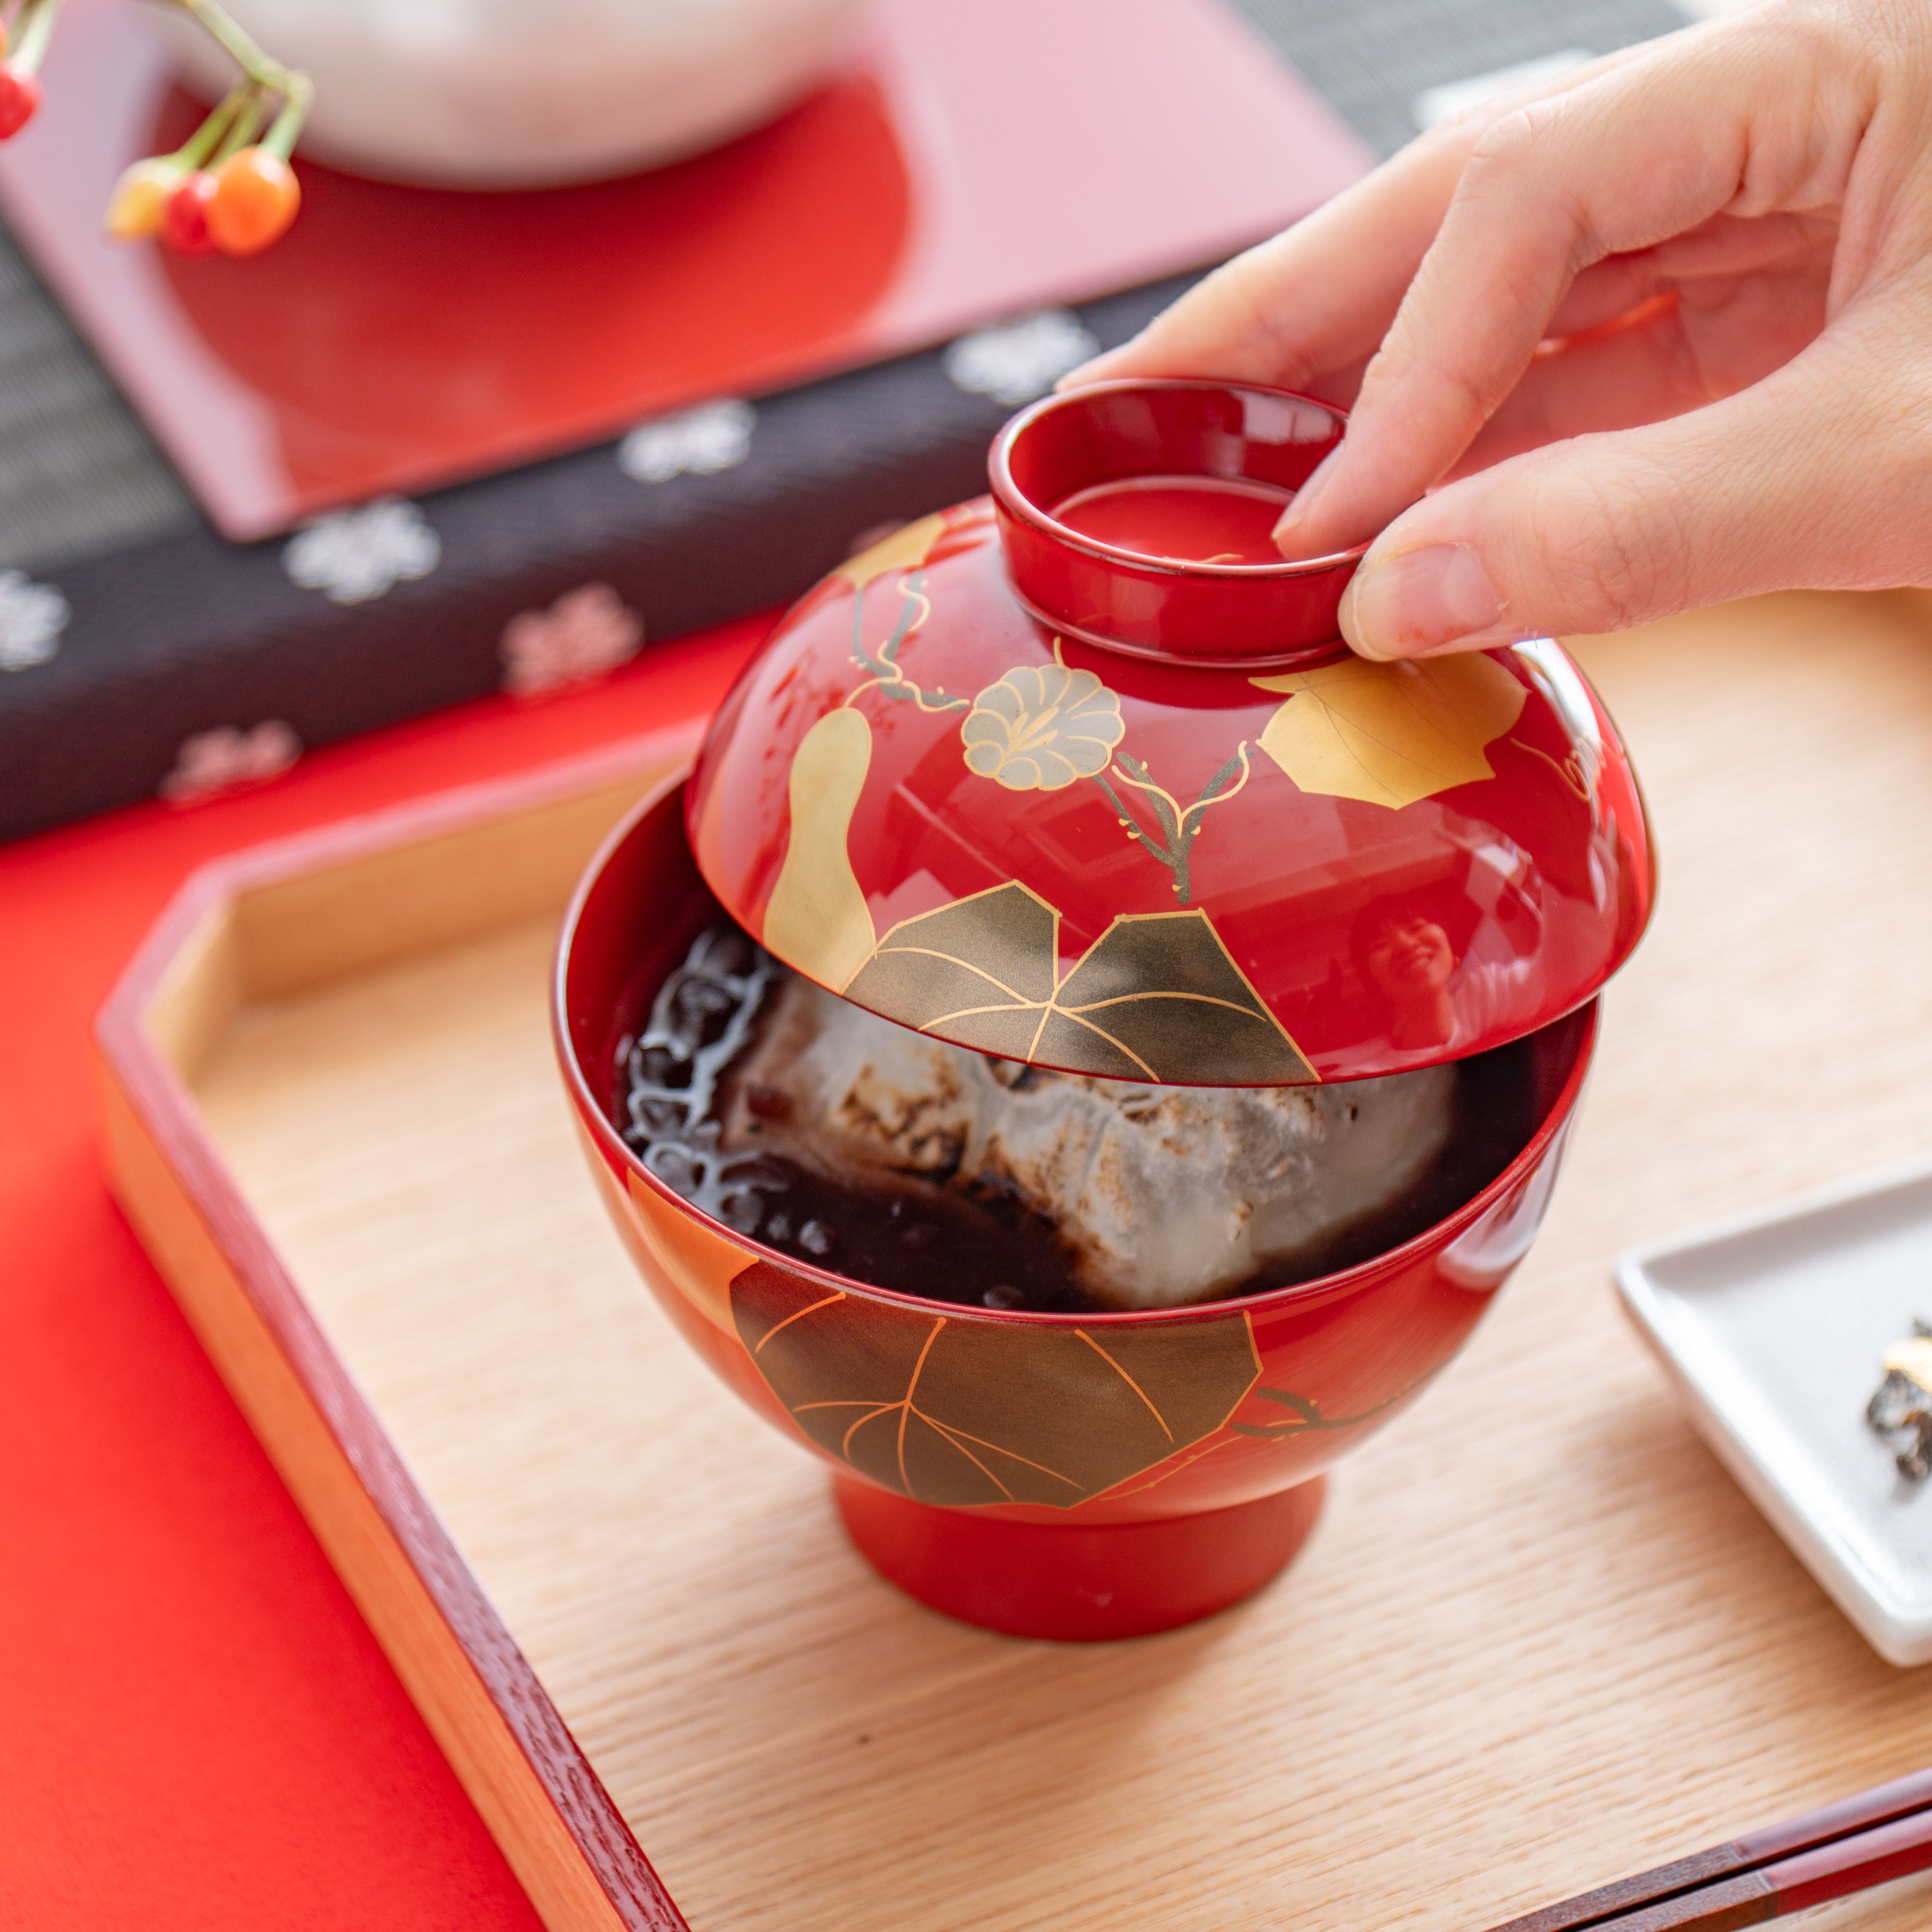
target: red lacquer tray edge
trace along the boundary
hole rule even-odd
[[[410,854],[433,848],[452,895],[441,909],[410,880],[416,932],[399,938],[390,905],[376,906],[360,944],[352,921],[331,932],[340,971],[459,934],[464,861],[490,858],[497,885],[494,914],[471,920],[472,933],[542,908],[518,901],[549,885],[544,864],[518,866],[512,830],[542,813],[557,820],[563,892],[622,807],[695,751],[700,724],[686,721],[588,755],[303,834],[211,862],[185,882],[116,985],[95,1022],[106,1162],[113,1192],[544,1924],[556,1932],[688,1932],[687,1923],[252,1214],[200,1114],[184,1069],[250,990],[245,905],[251,896],[307,885],[386,859],[406,876]]]

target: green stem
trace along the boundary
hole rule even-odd
[[[22,12],[19,33],[9,55],[9,64],[20,71],[31,74],[37,72],[45,52],[60,5],[60,0],[30,0]]]
[[[260,87],[250,86],[208,165],[212,167],[252,143],[266,116],[266,103]]]
[[[305,74],[290,70],[286,74],[286,101],[260,145],[284,160],[289,160],[314,98],[314,86]]]
[[[251,80],[268,83],[280,92],[280,79],[287,71],[265,53],[246,32],[212,0],[172,0],[188,14],[233,58]]]
[[[250,82],[238,83],[208,116],[191,136],[171,158],[190,170],[200,170],[225,136],[252,90]]]
[[[266,54],[215,0],[163,0],[189,14],[237,62],[251,86],[254,112],[245,136],[232,148],[224,147],[223,155],[250,145],[260,128],[269,95],[281,95],[284,103],[261,145],[285,160],[289,158],[314,98],[314,86],[306,74],[286,68]],[[43,4],[57,4],[58,0],[43,0]]]

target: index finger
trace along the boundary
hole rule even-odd
[[[1652,248],[1728,208],[1758,214],[1841,187],[1863,119],[1856,102],[1831,95],[1857,92],[1857,79],[1834,70],[1800,27],[1774,21],[1714,24],[1637,50],[1641,57],[1504,117],[1474,145],[1436,236],[1365,377],[1344,443],[1284,518],[1276,538],[1289,554],[1324,554],[1374,535],[1448,473],[1527,369],[1562,299],[1580,272],[1606,256]]]
[[[1383,340],[1413,277],[1438,232],[1471,153],[1495,120],[1513,110],[1623,64],[1638,50],[1626,50],[1564,75],[1488,101],[1418,138],[1376,170],[1292,226],[1224,265],[1170,306],[1132,340],[1072,371],[1059,386],[1132,376],[1207,376],[1314,390],[1339,372],[1359,370]]]

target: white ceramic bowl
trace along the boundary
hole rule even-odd
[[[474,189],[533,187],[604,178],[662,164],[724,142],[774,117],[806,94],[830,67],[866,0],[226,0],[233,16],[274,57],[311,75],[318,92],[302,150],[326,163],[376,178]],[[232,64],[185,20],[166,16],[191,87],[212,98],[233,79]]]

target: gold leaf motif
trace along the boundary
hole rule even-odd
[[[1354,799],[1395,809],[1460,784],[1494,776],[1484,748],[1514,725],[1527,698],[1526,688],[1486,653],[1467,652],[1417,661],[1378,663],[1355,658],[1306,671],[1250,680],[1258,688],[1292,694],[1269,722],[1258,741],[1260,746],[1304,792]]]
[[[1017,882],[1007,883],[902,922],[887,933],[845,988],[848,997],[868,1010],[916,1028],[931,1028],[956,1043],[1020,1061],[1029,1059],[1056,988],[1059,914],[1049,904]]]
[[[1118,917],[1060,983],[1041,1042],[1046,1057],[1058,1063],[1082,1041],[1076,1027],[1104,1036],[1112,1046],[1159,1080],[1281,1085],[1313,1082],[1314,1071],[1234,963],[1204,912],[1197,910]]]
[[[766,1382],[809,1440],[858,1472],[902,1496],[950,1508],[1022,1502],[1068,1509],[1161,1463],[1222,1428],[1259,1376],[1259,1364],[1246,1312],[1178,1324],[1072,1328],[976,1321],[866,1300],[759,1262],[732,1280],[730,1298],[738,1335]]]
[[[1055,664],[1016,667],[980,693],[961,732],[968,769],[1014,790],[1057,790],[1103,771],[1125,731],[1118,697],[1091,671]]]
[[[1010,882],[900,923],[884,938],[842,990],[856,1003],[888,1018],[980,1051],[1111,1079],[1189,1084],[1282,1085],[1314,1082],[1316,1072],[1234,963],[1204,912],[1118,916],[1063,981],[1057,981],[1058,912],[1024,886]]]
[[[896,569],[911,569],[923,564],[946,526],[944,514],[938,513],[910,522],[838,566],[830,574],[844,579],[860,590],[877,578]]]
[[[832,991],[841,990],[871,955],[875,937],[871,916],[850,862],[847,835],[870,766],[871,727],[860,712],[843,707],[818,719],[800,743],[789,774],[790,840],[784,863],[766,909],[762,940],[768,950]]]

